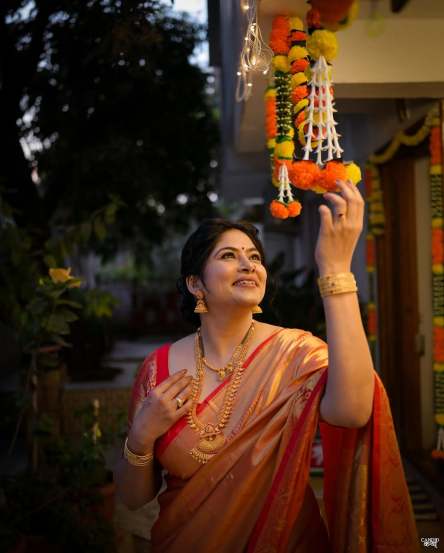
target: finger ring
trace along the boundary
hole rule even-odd
[[[176,400],[177,408],[178,409],[180,409],[184,403],[184,400],[178,396],[174,399]]]

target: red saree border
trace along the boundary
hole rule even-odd
[[[187,425],[187,417],[183,416],[160,438],[156,441],[155,450],[155,454],[158,458]],[[158,369],[156,385],[160,383],[169,376],[168,358],[170,346],[173,344],[169,343],[161,347],[158,351],[157,355]],[[197,405],[197,414],[199,414],[207,407],[209,403],[221,389],[227,385],[231,377],[220,383],[202,402]],[[270,340],[284,329],[282,328],[273,333],[260,343],[252,352],[244,363],[244,367],[247,368],[257,355]]]
[[[311,407],[317,395],[324,385],[327,378],[327,371],[325,371],[314,388],[294,428],[287,447],[276,474],[271,487],[255,525],[248,543],[247,553],[254,553],[257,544],[268,517],[274,500],[278,491],[279,485],[282,479],[291,455],[297,443],[297,439],[301,428],[305,422]]]

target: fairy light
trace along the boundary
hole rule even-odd
[[[267,75],[273,55],[271,48],[264,42],[258,22],[258,14],[256,0],[240,0],[240,8],[244,12],[247,19],[246,32],[243,43],[243,47],[240,55],[239,66],[237,73],[236,101],[240,102],[248,100],[251,95],[253,86],[251,73],[258,72]]]

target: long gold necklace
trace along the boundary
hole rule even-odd
[[[205,365],[203,361],[203,350],[200,337],[200,332],[196,333],[195,344],[196,370],[196,377],[193,381],[191,400],[192,403],[191,408],[187,415],[188,424],[199,434],[199,440],[196,446],[190,452],[191,456],[202,464],[204,464],[216,454],[226,444],[226,438],[222,431],[226,425],[231,415],[235,398],[244,372],[244,362],[254,330],[254,323],[253,321],[240,345],[239,353],[234,363],[233,376],[226,389],[221,410],[215,423],[203,423],[198,419],[197,412],[197,405],[201,394],[204,374]]]

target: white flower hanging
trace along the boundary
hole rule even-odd
[[[331,92],[331,83],[329,67],[324,56],[322,54],[312,67],[312,75],[309,83],[310,87],[309,104],[307,108],[307,131],[305,135],[306,140],[303,149],[304,155],[303,160],[309,160],[312,152],[316,152],[316,163],[320,166],[335,158],[340,159],[343,151],[339,143],[339,135],[336,130],[337,123],[334,118],[335,109],[334,102]]]

